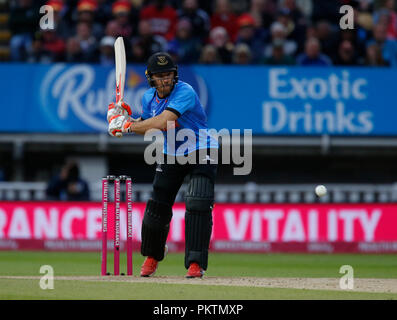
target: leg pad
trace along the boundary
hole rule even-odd
[[[158,261],[164,260],[164,249],[169,230],[170,223],[172,216],[172,207],[168,204],[156,201],[150,199],[148,202],[146,207],[142,224],[141,236],[142,240],[141,249],[141,254],[144,256],[151,256]]]
[[[185,226],[185,238],[186,242],[185,251],[185,267],[188,268],[191,262],[196,262],[205,270],[207,269],[208,261],[208,251],[212,229],[212,209],[214,201],[214,185],[210,178],[203,175],[193,175],[189,184],[185,201],[186,205]]]

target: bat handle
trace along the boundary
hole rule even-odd
[[[120,100],[116,102],[116,106],[122,107],[122,99],[120,99]]]

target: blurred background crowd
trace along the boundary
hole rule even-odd
[[[10,0],[6,9],[9,13],[1,34],[9,34],[7,60],[37,63],[70,62],[114,65],[113,46],[116,37],[123,36],[127,48],[127,60],[131,63],[145,63],[150,55],[158,51],[167,51],[181,64],[254,64],[277,65],[308,65],[323,66],[332,65],[397,66],[397,12],[394,0],[188,0],[120,0],[116,1],[102,0]],[[341,30],[339,8],[346,3],[354,8],[355,29]],[[54,11],[55,30],[40,30],[41,5],[51,5]]]

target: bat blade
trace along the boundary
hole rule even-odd
[[[124,42],[122,37],[118,37],[115,42],[114,46],[115,52],[115,65],[116,69],[115,73],[116,79],[116,103],[118,103],[123,100],[124,96],[125,77],[126,73],[126,56],[125,51]]]

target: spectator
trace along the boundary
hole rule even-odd
[[[110,36],[105,36],[101,39],[100,46],[100,51],[99,62],[101,65],[108,66],[114,66],[114,48],[115,38],[114,38]]]
[[[355,22],[355,30],[349,30],[349,29],[341,31],[342,35],[348,31],[355,31],[355,46],[358,50],[358,55],[363,58],[366,54],[365,49],[365,43],[369,40],[372,33],[373,25],[373,21],[372,12],[373,10],[371,2],[373,0],[361,0],[358,5],[354,12]]]
[[[297,5],[296,0],[283,0],[280,5],[280,9],[287,13],[292,19],[293,23],[297,26],[305,26],[306,24],[306,20],[301,10]]]
[[[178,23],[176,33],[176,37],[168,43],[168,51],[178,63],[184,64],[189,63],[194,63],[198,62],[199,57],[201,49],[201,41],[198,39],[192,36],[193,31],[192,26],[189,19],[182,18]]]
[[[197,0],[184,0],[183,3],[182,9],[178,11],[178,19],[188,19],[191,25],[194,32],[193,36],[197,38],[203,42],[208,36],[209,31],[210,27],[210,20],[208,15],[205,11],[198,8]]]
[[[366,46],[366,44],[370,38],[367,40],[367,35],[366,35],[362,38],[357,35],[360,31],[360,27],[355,28],[357,29],[350,30],[352,29],[341,30],[339,33],[339,39],[338,44],[342,43],[343,41],[347,41],[351,42],[356,51],[356,55],[363,57],[365,56]]]
[[[297,61],[297,65],[304,66],[331,66],[332,62],[330,58],[322,53],[321,50],[321,45],[317,38],[309,38],[305,43],[305,53],[302,54],[298,56]]]
[[[156,35],[163,36],[168,41],[172,40],[175,36],[175,32],[177,20],[177,14],[176,10],[172,7],[166,4],[166,0],[155,0],[153,4],[143,7],[140,14],[140,19],[149,21],[152,33]]]
[[[321,20],[325,20],[332,24],[339,24],[340,15],[338,14],[340,7],[344,4],[344,0],[312,0],[312,21],[315,23]]]
[[[337,56],[338,44],[338,39],[337,35],[333,32],[331,24],[327,21],[325,20],[321,20],[316,24],[317,38],[320,42],[322,50],[323,53],[332,58],[334,58]]]
[[[153,54],[160,51],[166,51],[167,47],[167,42],[165,38],[161,36],[152,34],[150,23],[148,20],[140,20],[138,27],[138,36],[134,37],[131,42],[131,61],[137,63],[146,63],[149,57]]]
[[[202,64],[219,64],[220,62],[220,58],[219,58],[217,50],[215,46],[211,44],[208,44],[203,47],[199,61]]]
[[[36,36],[32,44],[32,48],[27,59],[28,62],[45,63],[50,63],[62,61],[64,57],[66,46],[65,41],[60,37],[58,35],[55,30],[47,29],[36,33]]]
[[[33,36],[39,25],[39,8],[33,4],[33,0],[18,0],[15,8],[11,9],[9,19],[9,29],[12,34],[10,41],[10,53],[12,61],[22,61],[27,59],[28,52],[32,45]]]
[[[87,182],[80,177],[78,165],[74,162],[68,162],[63,166],[59,175],[52,178],[47,187],[46,193],[49,200],[74,201],[89,201],[89,190]]]
[[[95,17],[95,21],[104,26],[112,19],[112,2],[114,1],[104,0],[97,0],[98,8],[96,11]]]
[[[93,61],[94,56],[95,56],[98,45],[97,41],[92,32],[92,27],[93,26],[88,23],[80,22],[77,26],[77,36],[80,42],[80,45],[84,54],[86,58],[86,61]]]
[[[263,14],[265,7],[265,0],[252,0],[250,3],[250,7],[248,12],[253,18],[255,22],[255,26],[258,28],[262,28],[264,24],[263,15]]]
[[[105,29],[105,36],[110,36],[116,38],[121,35],[122,31],[120,27],[118,22],[116,20],[112,20],[108,22]]]
[[[336,62],[333,64],[340,66],[354,66],[358,64],[355,49],[353,45],[350,41],[344,40],[344,41],[340,43],[338,50],[338,54],[334,62]]]
[[[70,26],[64,18],[63,20],[63,16],[62,12],[65,10],[65,6],[62,0],[50,0],[45,4],[52,7],[54,14],[54,25],[57,35],[64,40],[70,36],[71,36],[71,30]]]
[[[373,26],[373,7],[372,0],[361,0],[358,5],[358,6],[355,11],[355,22],[357,22],[357,26],[367,31],[372,30]]]
[[[274,18],[276,12],[277,6],[273,0],[252,0],[250,3],[250,7],[248,13],[254,18],[256,27],[258,28],[262,28],[266,31],[270,26]]]
[[[77,7],[77,20],[75,24],[76,26],[82,22],[88,24],[90,27],[92,35],[96,38],[97,42],[102,38],[103,34],[103,28],[100,24],[95,22],[95,17],[98,6],[96,0],[79,0]],[[76,29],[73,33],[77,33]]]
[[[142,0],[126,0],[132,3],[131,8],[129,14],[129,23],[132,28],[132,35],[135,36],[138,34],[138,26],[140,19],[140,15],[142,3]]]
[[[212,14],[214,9],[213,2],[214,1],[202,0],[197,0],[198,2],[198,7],[205,11],[209,16],[210,18]],[[175,0],[179,2],[181,0]]]
[[[306,19],[310,19],[312,15],[313,9],[313,1],[316,1],[314,0],[296,0],[296,4],[298,8],[299,8]],[[369,0],[371,1],[373,0]]]
[[[235,14],[231,11],[229,0],[217,0],[215,6],[215,11],[211,18],[211,28],[214,28],[218,26],[225,28],[228,34],[229,38],[233,43],[236,39],[238,30],[237,23],[237,18]]]
[[[120,0],[113,3],[112,8],[112,12],[114,19],[114,20],[117,24],[118,35],[116,36],[121,36],[124,38],[129,38],[132,36],[133,32],[132,27],[130,24],[129,20],[129,16],[131,12],[131,3],[128,1],[124,0]]]
[[[272,56],[273,54],[273,46],[276,41],[277,45],[282,44],[283,46],[283,53],[288,56],[292,56],[296,53],[297,49],[297,44],[292,40],[287,40],[286,37],[286,29],[284,25],[279,22],[274,22],[271,26],[271,37],[272,43],[266,46],[265,49],[265,57],[268,58]]]
[[[374,43],[368,45],[365,60],[365,65],[368,66],[378,67],[383,66],[388,66],[388,63],[384,60],[382,55],[382,51],[378,44]]]
[[[68,40],[67,49],[67,60],[70,62],[93,62],[97,61],[97,52],[98,46],[97,42],[95,38],[92,34],[91,25],[85,22],[80,22],[76,27],[76,35]]]
[[[373,39],[368,42],[368,45],[375,43],[381,48],[382,56],[385,61],[392,67],[397,67],[397,42],[393,40],[387,39],[387,27],[383,24],[378,24],[374,26],[373,33]]]
[[[210,40],[210,44],[211,44],[215,47],[217,52],[217,56],[219,57],[219,62],[224,64],[228,64],[232,63],[233,45],[229,40],[229,37],[227,32],[225,28],[220,26],[219,26],[212,29],[209,36]]]
[[[305,31],[307,24],[306,18],[304,16],[301,10],[297,5],[296,0],[283,0],[281,7],[281,14],[286,20],[285,24],[290,27],[289,34],[289,39],[296,41],[298,43],[304,42]]]
[[[248,45],[244,43],[241,43],[235,46],[233,53],[233,62],[234,64],[247,65],[252,63],[252,54],[250,49]]]
[[[252,54],[252,63],[260,63],[262,59],[264,47],[264,41],[262,33],[257,33],[257,30],[255,26],[255,22],[253,18],[248,14],[242,14],[238,19],[238,25],[239,29],[236,44],[244,43],[248,45]]]
[[[279,22],[280,23],[285,27],[286,33],[287,38],[296,41],[300,40],[297,36],[296,27],[295,23],[293,20],[291,13],[288,9],[281,9],[283,10],[279,10],[276,16],[275,22]]]
[[[315,26],[313,25],[308,25],[305,32],[305,39],[308,39],[313,37],[317,38],[317,30]]]
[[[264,64],[271,65],[294,65],[295,61],[293,57],[289,55],[286,55],[284,51],[284,46],[285,48],[284,41],[281,39],[277,39],[273,41],[272,46],[272,51],[270,56],[269,57],[265,57],[264,62]]]
[[[395,10],[395,0],[384,0],[383,2],[383,6],[378,10],[374,13],[373,18],[375,24],[384,23],[386,26],[386,30],[387,38],[389,39],[396,40],[397,38],[397,14]]]
[[[75,63],[82,62],[84,61],[84,57],[79,41],[76,37],[72,37],[67,40],[66,47],[66,61],[70,63]]]

